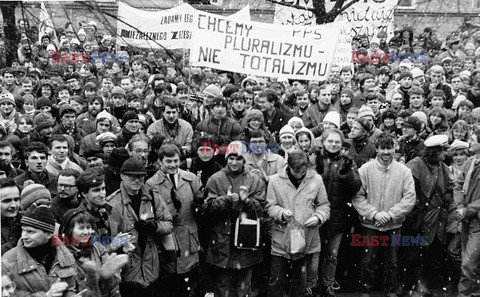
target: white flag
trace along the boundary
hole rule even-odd
[[[41,45],[42,40],[42,36],[47,35],[50,37],[52,43],[56,45],[58,48],[58,41],[54,25],[47,11],[43,1],[41,3],[40,19],[39,28],[39,41]]]

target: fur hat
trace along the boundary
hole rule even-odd
[[[37,101],[36,105],[36,109],[38,110],[42,108],[43,107],[47,106],[52,107],[53,105],[51,101],[49,99],[45,98],[41,98]]]
[[[39,131],[45,128],[52,127],[54,126],[54,122],[52,117],[49,115],[45,113],[40,113],[36,115],[33,121],[34,130]]]
[[[265,122],[263,113],[260,110],[256,109],[250,109],[252,110],[248,110],[245,116],[245,121],[248,125],[248,122],[255,119],[260,121],[263,123]]]
[[[62,117],[67,111],[71,111],[75,113],[75,110],[72,105],[68,104],[62,104],[59,109],[59,116]]]

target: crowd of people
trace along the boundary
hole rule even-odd
[[[38,30],[22,19],[18,21],[18,58],[1,69],[0,118],[0,189],[1,211],[2,296],[166,296],[335,296],[341,291],[357,292],[366,297],[374,291],[384,291],[386,296],[432,296],[432,290],[440,289],[459,296],[480,296],[480,92],[480,29],[468,21],[445,38],[438,38],[430,27],[417,36],[410,27],[398,30],[388,42],[385,35],[353,37],[354,65],[346,66],[332,65],[327,81],[256,77],[189,65],[188,54],[183,51],[122,49],[122,59],[78,61],[74,64],[68,57],[93,51],[116,54],[113,37],[98,32],[96,23],[67,24],[56,32],[57,40],[46,34],[36,43]],[[388,54],[389,60],[377,59]]]

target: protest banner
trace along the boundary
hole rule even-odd
[[[387,39],[391,38],[393,34],[394,10],[397,4],[397,0],[361,0],[353,5],[336,17],[335,22],[345,21],[343,31],[349,31],[351,36],[367,34],[370,39],[381,31],[387,32]],[[305,10],[293,8],[277,4],[275,10],[274,24],[316,25],[316,20],[315,16],[312,12]],[[309,8],[313,7],[313,0],[295,0],[292,4],[302,7]],[[335,3],[335,1],[325,1],[326,10],[330,11]]]
[[[352,60],[352,51],[350,31],[348,30],[349,26],[345,21],[337,22],[325,24],[327,28],[340,28],[340,33],[336,48],[332,62],[334,65],[338,65],[342,67],[344,66],[348,66],[354,71]]]
[[[134,8],[122,2],[119,2],[118,15],[119,20],[117,23],[117,45],[129,45],[141,48],[149,48],[156,49],[164,47],[169,49],[182,48],[191,48],[192,30],[197,10],[188,4],[183,4],[173,8],[161,11],[146,11]],[[250,10],[248,5],[231,17],[245,20],[250,20]]]
[[[288,26],[263,23],[239,21],[224,17],[199,13],[198,20],[195,24],[192,39],[193,46],[190,53],[191,65],[200,66],[261,76],[291,78],[313,80],[323,80],[327,78],[340,32],[339,28],[328,28],[324,26]]]
[[[367,35],[370,40],[380,32],[387,32],[387,40],[393,37],[394,25],[394,10],[397,5],[398,0],[362,0],[353,5],[336,17],[335,22],[340,21],[347,21],[350,25],[350,34],[352,37],[358,35]],[[327,7],[327,11],[332,8],[334,3],[328,2]]]
[[[278,3],[275,7],[274,24],[291,25],[306,25],[308,26],[312,25],[316,25],[316,19],[315,15],[311,11],[293,8],[283,5],[278,5]],[[313,8],[313,0],[295,0],[292,4],[302,7],[309,8]]]

